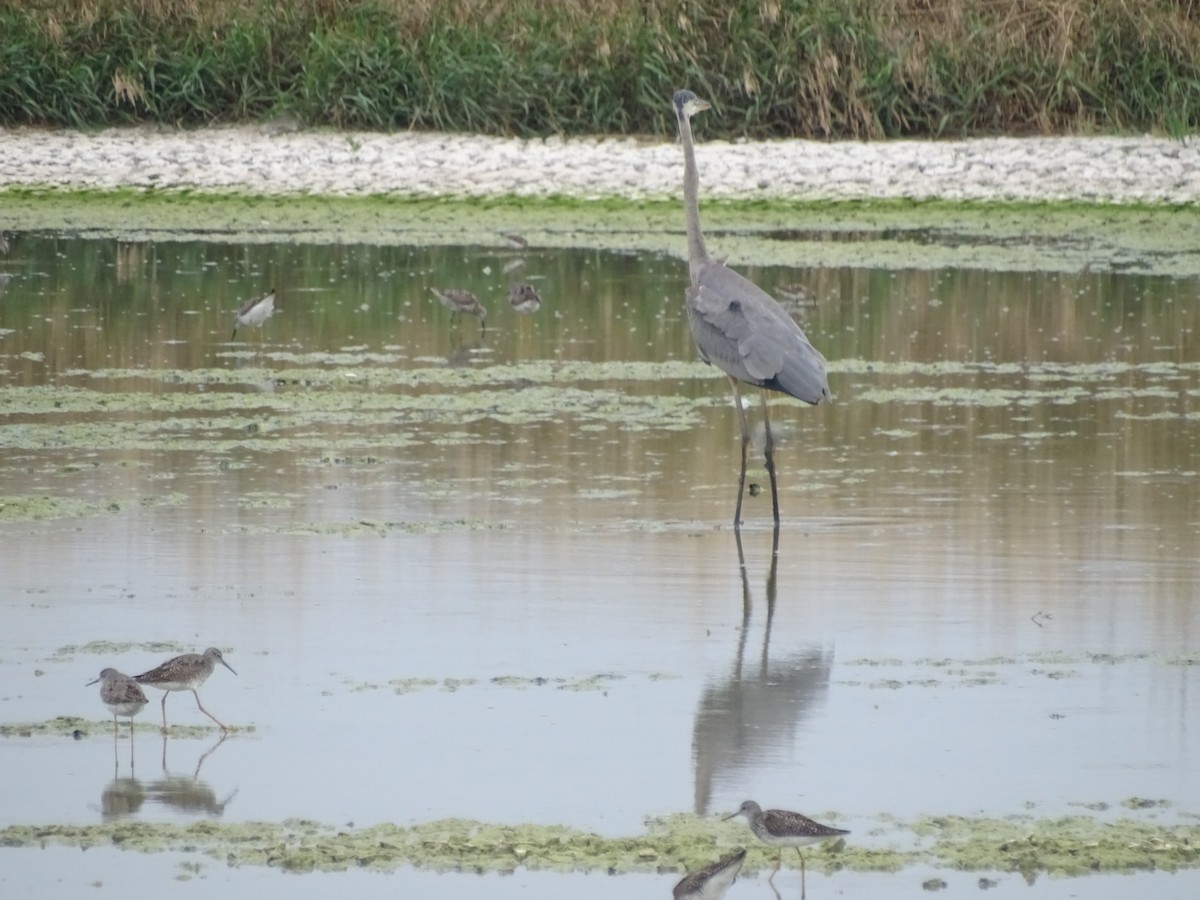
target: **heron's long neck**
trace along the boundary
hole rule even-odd
[[[696,283],[700,267],[708,259],[699,219],[698,200],[698,173],[694,152],[690,122],[687,116],[681,116],[679,124],[684,153],[684,202],[688,240],[689,271],[692,283]]]

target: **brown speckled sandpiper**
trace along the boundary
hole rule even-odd
[[[805,860],[799,848],[848,834],[849,831],[822,824],[796,812],[774,809],[763,811],[756,802],[747,799],[735,812],[723,818],[730,819],[740,815],[746,818],[752,831],[757,838],[768,846],[780,848],[779,862],[768,881],[772,881],[782,864],[783,849],[790,847],[796,848],[801,861],[802,877],[802,898],[804,894]]]
[[[475,294],[465,289],[449,288],[440,289],[431,287],[430,289],[444,307],[450,311],[452,321],[455,316],[470,315],[479,319],[481,330],[485,328],[486,309],[480,302]]]
[[[90,686],[100,682],[100,698],[105,707],[114,715],[114,735],[118,728],[118,716],[130,718],[131,736],[133,728],[133,718],[147,705],[148,701],[142,689],[134,679],[112,668],[104,668],[99,677],[86,685]]]
[[[170,692],[190,690],[196,698],[198,707],[207,716],[217,723],[223,732],[229,732],[228,728],[204,708],[197,693],[197,688],[203,684],[212,673],[218,662],[235,674],[237,674],[223,658],[219,649],[210,647],[201,654],[185,654],[172,658],[159,666],[133,678],[137,683],[157,688],[165,692],[162,699],[163,733],[167,731],[165,708],[166,699]]]
[[[525,282],[519,282],[512,285],[508,292],[509,303],[516,312],[524,314],[531,314],[537,312],[541,305],[541,298],[539,293],[533,285]]]

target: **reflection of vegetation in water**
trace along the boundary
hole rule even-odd
[[[540,870],[620,873],[637,871],[688,870],[707,863],[723,849],[748,844],[747,874],[773,869],[778,852],[747,840],[747,831],[738,824],[680,814],[652,820],[644,835],[609,838],[560,826],[506,825],[447,819],[406,827],[385,824],[361,829],[328,826],[309,821],[236,824],[209,822],[194,826],[120,822],[96,826],[14,825],[0,830],[0,844],[10,847],[43,846],[49,842],[79,847],[112,846],[139,852],[198,851],[230,865],[263,865],[295,871],[337,871],[361,867],[391,870],[410,865],[444,871],[505,872],[521,867]],[[1098,872],[1171,871],[1200,867],[1200,825],[1165,825],[1131,819],[1110,820],[1079,815],[1047,819],[1024,815],[1000,819],[935,816],[902,823],[887,815],[857,828],[873,845],[885,840],[891,847],[865,846],[851,839],[807,850],[807,868],[823,871],[895,871],[918,864],[956,871],[1018,873],[1031,881],[1039,875],[1080,876]]]

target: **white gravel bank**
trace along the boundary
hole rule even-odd
[[[200,189],[265,194],[303,193],[344,196],[378,194],[467,197],[560,195],[581,198],[676,198],[680,190],[681,155],[673,140],[589,139],[519,140],[423,133],[277,132],[267,127],[249,126],[169,132],[146,128],[112,129],[87,133],[68,130],[0,129],[0,187]],[[954,141],[702,143],[698,149],[703,198],[826,200],[899,198],[969,200],[1073,200],[1109,203],[1191,203],[1200,201],[1200,143],[1158,138],[1098,138],[985,139]]]

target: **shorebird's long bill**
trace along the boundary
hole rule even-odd
[[[220,660],[221,664],[231,671],[235,675],[237,675],[236,671],[232,669],[232,667],[222,658]]]

